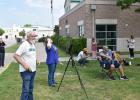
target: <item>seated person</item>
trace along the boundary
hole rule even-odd
[[[122,65],[129,66],[129,62],[124,59],[120,54],[120,52],[113,52],[113,56],[115,57],[115,61],[116,60]]]
[[[84,65],[89,62],[87,61],[88,55],[88,50],[89,49],[85,48],[83,50],[79,52],[77,59],[77,60],[80,65]]]
[[[128,79],[124,74],[124,70],[121,64],[117,61],[113,55],[113,52],[110,50],[109,50],[107,46],[103,46],[103,52],[102,50],[99,54],[99,58],[100,62],[104,67],[104,68],[109,70],[108,74],[110,78],[110,79],[115,80],[114,76],[112,74],[116,67],[117,69],[118,67],[119,72],[121,76],[120,78],[121,80],[125,80]]]
[[[113,54],[113,59],[117,61],[121,64],[123,64],[123,60],[125,60],[121,57],[120,53],[115,51],[116,52],[112,52]]]

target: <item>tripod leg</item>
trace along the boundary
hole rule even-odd
[[[75,63],[73,59],[72,58],[72,62],[76,71],[78,77],[81,87],[84,91],[85,95],[86,95],[87,99],[88,100],[88,96],[84,86],[80,77],[80,75],[78,71],[76,65],[75,67]]]
[[[68,62],[63,75],[60,83],[57,91],[58,92],[62,83],[63,80],[66,72],[68,68],[69,64],[71,60],[71,57]]]

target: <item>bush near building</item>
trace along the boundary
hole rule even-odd
[[[69,48],[72,43],[72,53],[74,54],[78,54],[82,49],[86,47],[86,40],[87,42],[86,38],[76,38],[72,37],[60,36],[56,34],[57,35],[55,35],[51,37],[52,39],[54,44],[56,45],[61,49],[65,51],[67,52],[65,53],[69,53]],[[45,38],[46,37],[42,37],[37,41],[40,42],[44,42]]]
[[[73,47],[72,51],[74,54],[78,54],[83,48],[85,48],[87,43],[85,42],[87,41],[86,38],[72,38],[72,43]]]
[[[58,45],[58,43],[59,39],[63,36],[58,35],[60,34],[56,34],[51,37],[54,43],[54,44]]]
[[[42,37],[38,39],[38,42],[45,42],[45,37]]]
[[[71,44],[72,46],[72,53],[74,54],[78,54],[82,49],[86,47],[86,38],[77,38],[71,37],[59,36],[55,35],[52,37],[54,44],[55,44],[63,50],[67,52],[68,54],[69,52],[69,48]]]

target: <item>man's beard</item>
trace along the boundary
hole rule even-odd
[[[35,40],[33,40],[29,41],[33,44],[35,44]]]

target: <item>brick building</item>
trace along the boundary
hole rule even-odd
[[[135,45],[136,45],[135,51],[140,51],[140,13],[136,13],[135,10],[136,8],[140,7],[140,4],[135,4],[130,7],[130,9],[121,10],[120,7],[116,6],[116,1],[118,0],[81,0],[78,5],[77,5],[65,13],[59,20],[60,30],[60,34],[62,35],[78,37],[86,37],[87,39],[87,46],[89,49],[90,51],[91,47],[91,38],[94,37],[96,38],[98,48],[100,48],[104,45],[106,45],[110,48],[114,50],[121,51],[128,51],[127,44],[127,39],[130,38],[130,35],[134,35],[136,41]],[[65,0],[67,1],[69,0]]]

